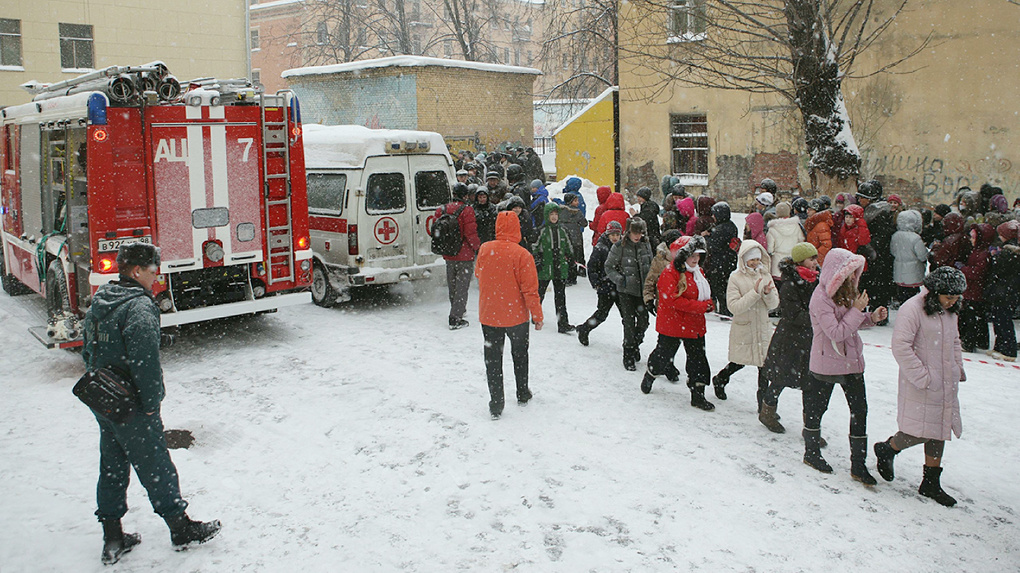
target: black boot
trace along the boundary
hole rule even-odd
[[[873,486],[877,484],[877,480],[871,475],[867,467],[866,456],[867,458],[867,436],[850,436],[851,462],[851,476],[856,480],[867,486]]]
[[[575,331],[575,327],[567,323],[558,324],[558,333],[564,334],[568,334]]]
[[[886,481],[893,481],[894,477],[894,457],[900,452],[891,447],[891,438],[883,442],[875,443],[873,447],[877,460],[877,470],[881,477]]]
[[[217,535],[221,528],[221,523],[217,520],[206,522],[195,521],[189,518],[185,512],[179,515],[164,518],[170,530],[172,543],[176,551],[186,549],[190,546],[204,543]]]
[[[785,428],[781,423],[775,407],[764,403],[762,404],[761,410],[758,416],[759,421],[767,428],[774,433],[785,433]]]
[[[646,370],[642,380],[641,386],[641,390],[644,394],[648,394],[651,392],[655,377],[650,372]]]
[[[720,400],[727,400],[727,395],[725,391],[725,386],[729,381],[729,375],[725,375],[722,372],[712,378],[712,383],[716,397]]]
[[[667,365],[667,371],[665,375],[668,381],[672,383],[678,383],[680,379],[680,373],[678,369],[671,363]]]
[[[691,386],[691,405],[705,411],[713,411],[716,407],[705,398],[705,386],[702,384]]]
[[[140,534],[132,533],[127,534],[123,533],[121,521],[117,519],[115,520],[102,520],[104,544],[101,557],[102,562],[106,565],[110,565],[118,562],[122,555],[130,551],[134,546],[139,544],[141,540]]]
[[[589,339],[590,327],[585,323],[582,324],[577,326],[576,330],[578,337],[579,342],[584,346],[589,346]]]
[[[820,450],[820,440],[821,438],[820,429],[809,429],[805,428],[802,432],[805,444],[805,452],[803,462],[818,471],[824,473],[832,473],[833,469],[822,456]]]
[[[625,369],[629,371],[636,371],[636,361],[634,355],[633,349],[629,348],[624,348],[623,355],[623,364]]]
[[[925,465],[923,469],[923,480],[918,490],[918,493],[934,500],[938,503],[946,507],[951,507],[958,503],[956,499],[952,497],[941,488],[940,482],[940,478],[942,471],[942,467],[934,467]]]

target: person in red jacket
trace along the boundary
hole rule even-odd
[[[709,384],[711,375],[705,349],[706,320],[704,315],[713,309],[712,294],[706,275],[699,265],[706,252],[706,242],[702,236],[683,236],[672,245],[676,248],[676,255],[672,263],[662,272],[657,283],[658,297],[656,320],[656,330],[659,334],[657,345],[649,357],[646,371],[641,384],[642,393],[649,394],[655,377],[677,371],[672,362],[682,342],[687,355],[686,370],[691,396],[691,405],[706,411],[714,410],[714,405],[705,399],[705,386]]]
[[[851,253],[858,254],[861,247],[865,245],[869,245],[871,241],[871,236],[866,222],[863,217],[863,208],[858,205],[850,205],[844,208],[844,216],[842,225],[839,229],[837,247],[850,251]]]
[[[449,329],[454,330],[468,326],[468,321],[464,319],[475,256],[480,246],[474,209],[466,203],[469,192],[467,186],[462,183],[457,183],[452,186],[453,201],[437,209],[435,216],[437,220],[445,213],[454,214],[459,210],[458,221],[462,240],[461,249],[456,256],[445,256],[448,286],[451,309],[449,316]]]
[[[604,204],[606,208],[603,212],[597,219],[597,223],[595,229],[595,241],[604,233],[610,222],[615,221],[619,222],[625,230],[627,227],[627,222],[630,217],[625,208],[625,202],[622,194],[613,192],[609,195]]]
[[[606,186],[601,186],[596,189],[596,194],[599,204],[596,208],[593,219],[589,224],[589,228],[593,231],[594,235],[592,243],[593,247],[597,243],[601,234],[598,230],[600,218],[606,209],[606,201],[612,193],[611,187]]]

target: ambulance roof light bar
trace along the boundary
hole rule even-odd
[[[392,141],[386,141],[385,148],[386,152],[391,154],[420,152],[425,153],[429,152],[430,148],[430,143],[427,141],[410,141],[404,140]]]

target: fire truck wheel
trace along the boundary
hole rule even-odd
[[[321,263],[315,262],[313,266],[313,275],[311,287],[312,298],[314,303],[320,307],[329,308],[335,305],[337,298],[337,293],[330,283],[326,270]]]
[[[65,274],[62,266],[59,260],[53,260],[48,268],[46,278],[46,294],[48,314],[52,317],[57,315],[64,311],[70,311],[70,304]]]
[[[32,291],[17,279],[13,274],[9,274],[6,269],[2,248],[0,248],[0,283],[2,283],[2,288],[8,295],[13,296],[23,295]]]

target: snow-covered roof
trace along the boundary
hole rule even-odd
[[[613,86],[608,88],[594,99],[587,105],[565,121],[557,128],[553,131],[552,136],[555,137],[560,131],[585,114],[586,112],[612,94],[619,90],[618,86]]]
[[[273,0],[275,1],[262,2],[255,4],[251,4],[250,9],[252,11],[264,10],[286,5],[302,3],[306,0]]]
[[[280,76],[284,78],[312,75],[320,75],[389,67],[425,67],[430,66],[471,69],[481,71],[504,73],[542,75],[541,71],[534,68],[449,59],[403,55],[357,61],[331,65],[302,67],[286,70]]]
[[[449,156],[444,138],[439,133],[424,131],[381,129],[371,129],[357,125],[326,126],[315,124],[303,124],[305,162],[307,168],[362,168],[367,157],[385,155],[387,146],[396,142],[427,142],[429,146],[429,153]]]

